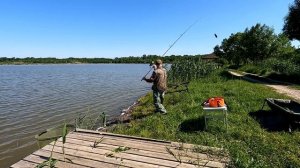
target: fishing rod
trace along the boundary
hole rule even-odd
[[[167,52],[177,43],[178,40],[179,42],[179,39],[193,27],[198,21],[198,18],[194,23],[189,26],[177,39],[171,44],[173,45],[169,45],[171,46],[163,53],[162,57],[164,57]]]
[[[149,71],[145,74],[141,80],[141,82],[144,78],[145,77],[151,72],[154,62],[153,61],[149,64],[150,68]]]
[[[167,52],[179,41],[182,36],[186,33],[197,23],[199,19],[198,19],[192,24],[179,36],[170,46],[163,54],[162,57],[164,57]],[[150,69],[146,74],[146,76],[145,74],[142,79],[141,82],[144,78],[145,77],[149,74],[152,69],[153,61],[152,64],[148,65],[151,66]]]

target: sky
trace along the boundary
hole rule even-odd
[[[108,58],[149,55],[162,55],[177,38],[192,24],[197,20],[198,21],[169,51],[166,55],[185,55],[207,54],[213,52],[214,46],[221,44],[222,40],[229,37],[231,33],[241,32],[257,23],[265,24],[273,28],[277,34],[282,32],[284,18],[288,12],[288,7],[294,0],[0,0],[0,57],[54,57],[58,58],[79,57],[93,58],[97,57]],[[300,43],[294,41],[293,43],[297,48]],[[218,34],[218,39],[213,35]]]

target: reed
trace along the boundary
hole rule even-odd
[[[67,129],[67,125],[65,122],[63,127],[62,134],[62,143],[63,141],[62,149],[64,157],[64,162],[66,157],[65,156],[65,150],[64,145],[66,141],[66,137],[68,132]]]
[[[66,159],[70,161],[71,162],[72,162],[71,160],[65,157],[65,150],[64,145],[66,141],[67,138],[66,137],[68,133],[67,125],[66,122],[65,122],[62,129],[62,136],[60,137],[56,137],[54,141],[54,144],[53,144],[51,152],[49,157],[48,160],[45,161],[37,165],[36,168],[41,168],[46,167],[46,166],[50,168],[54,168],[57,161],[57,160],[53,158],[53,154],[56,143],[59,138],[62,138],[62,143],[63,143],[62,147],[62,151],[64,156],[64,163]]]
[[[176,61],[176,62],[172,64],[171,69],[168,71],[169,81],[173,83],[188,81],[194,80],[205,77],[206,76],[210,74],[215,70],[219,67],[218,66],[216,63],[210,62],[202,61],[200,57],[197,57],[193,58],[188,58],[184,60]]]
[[[174,152],[173,153],[169,147],[166,147],[166,151],[174,157],[178,162],[182,163],[181,157],[180,153],[176,154]]]
[[[98,144],[99,144],[103,141],[103,137],[101,137],[101,138],[94,141],[92,145],[89,145],[93,148],[97,148]]]
[[[95,130],[99,127],[106,127],[107,120],[107,116],[108,116],[105,112],[101,112],[97,113],[93,112],[90,111],[90,108],[88,108],[88,109],[85,113],[81,113],[77,114],[75,121],[76,128],[81,128],[86,129]]]

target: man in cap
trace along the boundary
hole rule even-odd
[[[159,112],[163,114],[166,114],[167,112],[164,106],[163,105],[164,98],[164,94],[167,88],[167,75],[166,71],[163,67],[163,63],[162,60],[158,59],[155,62],[154,69],[153,73],[150,78],[146,79],[148,78],[145,77],[142,79],[150,83],[153,83],[152,89],[153,91],[153,96],[154,104],[156,108],[156,112]]]

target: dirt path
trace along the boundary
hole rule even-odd
[[[300,102],[300,90],[294,89],[289,87],[289,85],[285,84],[277,84],[278,82],[275,84],[276,83],[266,82],[262,82],[261,80],[255,79],[254,79],[243,74],[238,73],[231,71],[227,71],[232,75],[238,77],[240,77],[248,81],[249,81],[257,83],[261,83],[267,86],[272,88],[277,92],[283,94],[284,94],[299,102]]]

